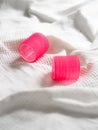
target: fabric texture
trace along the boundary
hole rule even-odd
[[[79,24],[79,29],[76,25],[79,21],[78,15],[81,11],[84,6],[91,4],[92,0],[26,0],[1,0],[0,3],[0,130],[55,130],[83,130],[98,130],[98,35],[93,35],[93,41],[85,36],[90,36],[93,29],[93,24],[87,23],[89,28],[86,28],[83,19],[85,15],[79,16],[81,19],[81,26],[88,30],[80,32],[81,28]],[[18,49],[21,42],[29,36],[36,32],[40,32],[47,36],[52,35],[57,37],[66,42],[74,48],[74,51],[70,52],[69,55],[73,55],[74,54],[79,56],[81,63],[81,72],[79,80],[77,82],[68,85],[63,82],[56,82],[52,80],[51,76],[52,64],[52,60],[54,56],[59,55],[67,55],[68,49],[67,51],[66,45],[59,43],[52,44],[48,52],[41,58],[37,62],[31,63],[27,63],[23,61],[19,54]],[[96,20],[96,14],[93,15],[94,20]],[[92,19],[91,14],[88,19]]]

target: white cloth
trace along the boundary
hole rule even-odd
[[[98,37],[94,35],[94,42],[92,43],[87,39],[86,35],[80,32],[74,25],[74,21],[77,16],[77,12],[86,4],[90,4],[90,0],[27,0],[5,0],[0,2],[0,130],[55,130],[74,130],[98,130],[98,44]],[[79,56],[81,61],[81,74],[79,80],[73,84],[67,85],[63,83],[59,83],[52,80],[51,75],[51,64],[53,56],[58,55],[66,55],[66,48],[62,48],[58,53],[55,53],[51,50],[35,63],[27,63],[23,61],[18,52],[18,49],[20,42],[26,38],[34,32],[40,32],[46,35],[53,35],[67,42],[73,46],[76,50],[70,54],[75,54]],[[54,45],[50,48],[57,48],[58,45]],[[89,26],[92,28],[94,26]]]

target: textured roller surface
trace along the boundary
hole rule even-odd
[[[52,75],[54,80],[67,80],[65,81],[73,80],[77,80],[79,78],[80,72],[80,62],[78,57],[76,56],[55,56],[53,59],[52,71]]]

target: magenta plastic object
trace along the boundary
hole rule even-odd
[[[80,73],[80,61],[78,57],[79,56],[56,56],[53,58],[52,69],[52,76],[54,80],[59,80],[57,81],[64,80],[68,81],[72,80],[76,81],[79,77]]]
[[[49,47],[49,43],[47,37],[40,33],[35,33],[28,38],[22,42],[19,48],[19,52],[21,56],[22,56],[25,61],[29,62],[33,62],[40,58],[48,49]]]

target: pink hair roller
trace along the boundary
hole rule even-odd
[[[54,80],[59,80],[57,81],[64,80],[69,81],[74,80],[75,81],[79,78],[80,72],[80,62],[78,56],[56,56],[53,58],[52,69],[52,76]]]
[[[19,48],[19,52],[23,59],[28,62],[33,62],[37,60],[39,58],[47,51],[49,47],[49,43],[47,37],[40,33],[36,33],[32,35],[28,38],[22,42]]]

